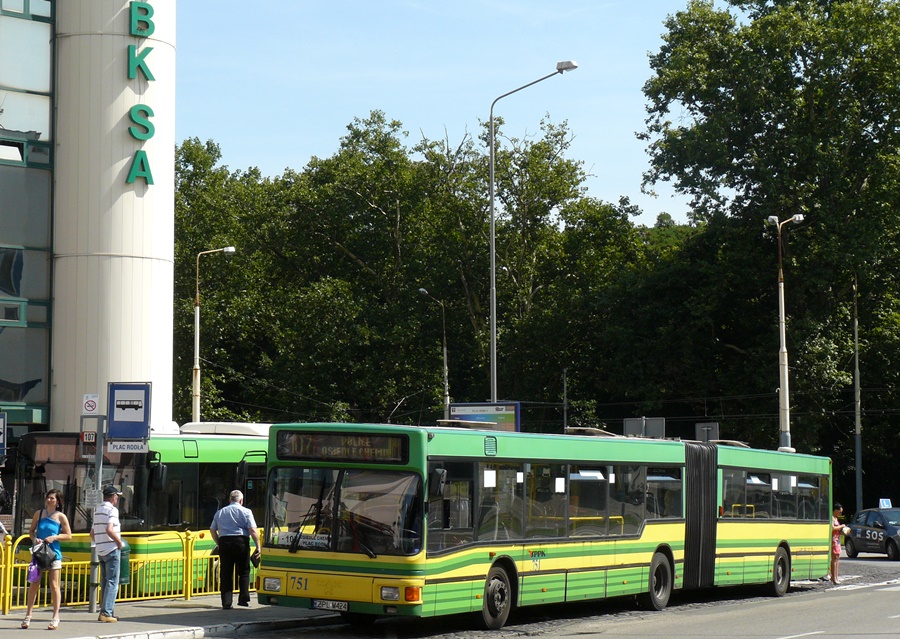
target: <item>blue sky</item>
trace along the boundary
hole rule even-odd
[[[519,137],[538,133],[540,121],[548,113],[552,122],[567,120],[575,138],[568,157],[584,161],[589,196],[612,202],[626,195],[645,212],[636,222],[651,225],[662,210],[683,222],[688,201],[660,183],[655,198],[640,193],[641,174],[649,168],[645,144],[634,137],[644,126],[646,101],[640,89],[650,76],[648,53],[659,51],[666,16],[686,6],[682,0],[573,0],[566,3],[532,0],[456,0],[354,0],[327,2],[304,0],[269,0],[265,2],[183,0],[177,4],[177,90],[176,143],[190,137],[215,140],[221,147],[224,162],[232,171],[257,166],[267,177],[281,174],[286,167],[301,171],[312,156],[329,157],[335,153],[348,124],[376,109],[403,123],[409,147],[424,137],[459,144],[465,134],[477,135],[496,97],[552,72],[558,60],[577,60],[579,69],[551,78],[498,101],[494,114],[505,118],[504,134]]]

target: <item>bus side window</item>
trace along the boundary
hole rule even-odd
[[[598,536],[607,534],[607,496],[608,492],[606,479],[607,475],[606,467],[593,467],[573,466],[570,471],[569,524],[569,535],[574,536]]]
[[[427,550],[438,550],[472,542],[472,517],[473,483],[471,479],[473,465],[469,463],[433,463],[429,464],[429,483],[435,481],[437,468],[442,469],[443,485],[442,491],[429,487],[427,522],[428,533],[427,542]]]
[[[610,489],[609,504],[609,535],[626,535],[638,533],[642,525],[645,515],[646,489],[646,467],[630,465],[611,466],[609,485]]]
[[[648,518],[680,518],[682,514],[682,488],[681,469],[673,467],[654,467],[648,469],[647,481],[648,489],[647,514]]]
[[[480,505],[476,526],[478,540],[509,540],[522,538],[523,532],[522,520],[523,512],[524,473],[521,465],[508,463],[481,463],[477,465],[479,482]]]
[[[743,470],[725,468],[722,469],[723,485],[722,491],[723,495],[723,511],[722,515],[727,518],[742,517],[745,504],[746,477]]]

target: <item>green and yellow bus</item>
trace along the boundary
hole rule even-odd
[[[273,425],[269,436],[267,498],[263,554],[256,585],[260,603],[339,611],[353,623],[384,615],[422,617],[479,611],[486,628],[502,628],[513,607],[637,595],[650,609],[664,609],[674,590],[745,584],[768,584],[773,595],[784,595],[792,580],[824,577],[829,568],[831,460],[826,458],[752,449],[736,444],[656,440],[638,438],[533,434],[457,428],[343,424]]]
[[[151,433],[146,452],[103,452],[102,485],[112,484],[123,492],[118,505],[123,532],[127,533],[132,567],[147,564],[149,575],[133,574],[134,591],[150,595],[168,592],[183,581],[182,567],[166,570],[163,576],[149,574],[149,568],[171,559],[173,567],[184,555],[184,536],[172,533],[194,532],[194,550],[198,556],[209,556],[215,546],[207,533],[215,511],[228,503],[229,492],[238,487],[245,493],[245,505],[253,509],[260,522],[264,516],[266,457],[269,425],[219,422],[187,423],[172,433]],[[64,511],[76,536],[72,541],[63,543],[64,560],[87,561],[90,557],[90,539],[84,533],[89,532],[96,499],[96,446],[84,443],[78,432],[34,432],[23,435],[16,447],[14,506],[16,535],[28,534],[34,513],[43,507],[45,492],[54,488],[62,491]],[[205,569],[196,579],[209,579]],[[20,545],[19,552],[28,553],[28,545]]]

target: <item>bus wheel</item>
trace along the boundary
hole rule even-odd
[[[844,544],[845,552],[849,558],[853,558],[857,557],[858,553],[854,543],[851,538],[847,537]]]
[[[487,629],[494,630],[502,628],[508,619],[512,605],[512,591],[509,578],[505,569],[494,565],[488,573],[484,591],[484,601],[482,611],[483,624]]]
[[[642,595],[641,599],[644,606],[650,609],[660,611],[666,608],[673,590],[673,571],[667,557],[662,552],[656,552],[653,556],[650,566],[649,581],[649,591]]]
[[[771,585],[771,592],[773,596],[778,597],[785,595],[788,590],[790,583],[790,560],[787,552],[783,547],[779,547],[776,552],[773,567],[773,579]]]

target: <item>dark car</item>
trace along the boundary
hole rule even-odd
[[[884,553],[892,560],[900,560],[900,508],[872,508],[857,512],[847,524],[850,529],[850,534],[845,536],[844,547],[848,557],[856,557],[859,552]]]

